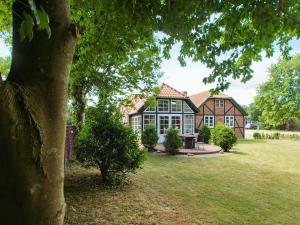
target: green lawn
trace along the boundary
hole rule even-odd
[[[198,157],[164,156],[153,153],[149,155],[143,169],[131,177],[131,185],[115,190],[107,190],[95,184],[97,177],[97,170],[86,170],[74,165],[67,177],[65,190],[68,207],[66,218],[66,224],[145,224],[230,224],[272,225],[287,224],[295,225],[300,223],[300,141],[258,141],[250,140],[241,142],[234,148],[233,152],[217,157]]]

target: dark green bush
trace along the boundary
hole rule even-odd
[[[159,137],[158,136],[157,131],[155,127],[151,125],[147,126],[146,126],[142,134],[141,139],[142,143],[149,151],[153,151],[155,146],[157,143]]]
[[[256,132],[254,133],[253,134],[253,138],[256,139],[262,139],[262,137],[260,133]]]
[[[273,134],[273,139],[280,139],[280,133],[276,132],[274,133]]]
[[[210,128],[206,125],[202,126],[199,130],[199,136],[197,136],[201,139],[202,139],[203,142],[208,144],[211,138],[211,133]],[[198,141],[202,141],[200,140],[198,139]]]
[[[228,152],[233,146],[237,141],[237,137],[235,135],[234,131],[230,128],[226,126],[222,125],[217,125],[215,129],[213,131],[213,141],[215,145],[219,146],[226,152]]]
[[[178,153],[179,149],[182,145],[182,139],[179,135],[178,129],[174,126],[172,126],[167,132],[164,143],[165,148],[166,152],[170,153],[170,154],[174,155]]]
[[[100,107],[91,109],[87,115],[86,121],[83,128],[78,137],[76,143],[77,159],[85,166],[94,166],[100,169],[103,181],[107,184],[116,184],[122,182],[126,177],[129,172],[133,172],[137,169],[140,168],[142,163],[145,159],[145,153],[139,147],[138,140],[133,130],[129,126],[122,124],[121,115],[112,106],[109,110],[105,106]]]

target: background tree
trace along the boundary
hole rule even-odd
[[[4,77],[6,77],[8,75],[11,63],[11,57],[7,56],[8,57],[0,57],[0,74]]]
[[[247,108],[246,109],[246,113],[247,111],[248,115],[252,121],[254,121],[258,122],[260,119],[260,117],[262,113],[261,109],[253,102],[252,103],[251,102]]]
[[[263,84],[259,87],[257,96],[255,98],[255,103],[257,107],[261,110],[261,114],[260,121],[268,128],[276,128],[280,126],[284,125],[292,118],[300,119],[300,55],[296,55],[289,60],[282,59],[278,61],[278,63],[272,66],[269,71],[269,80]]]
[[[39,0],[5,0],[1,2],[0,19],[0,32],[13,31],[12,46],[12,65],[6,81],[0,80],[0,178],[0,196],[1,202],[0,221],[5,224],[62,224],[64,215],[63,178],[63,157],[65,130],[67,93],[69,76],[76,38],[78,33],[76,27],[71,23],[69,2],[62,0],[43,1]],[[188,57],[195,61],[201,61],[212,69],[212,73],[204,82],[219,81],[218,89],[223,89],[229,86],[227,78],[231,76],[244,82],[251,78],[251,62],[261,60],[263,50],[271,57],[277,44],[285,54],[289,49],[288,41],[300,35],[300,11],[297,0],[285,1],[213,1],[209,0],[203,1],[194,0],[188,1],[172,1],[150,0],[142,1],[100,0],[82,1],[78,0],[81,4],[71,9],[80,16],[88,14],[96,20],[98,15],[89,9],[108,12],[107,29],[114,18],[121,14],[126,26],[134,25],[140,37],[149,36],[156,32],[164,33],[159,40],[164,49],[164,57],[168,58],[171,47],[177,42],[182,43],[179,59],[184,66],[184,59]],[[83,23],[99,30],[99,23],[106,21],[88,22],[84,18],[78,22],[79,30]],[[38,23],[37,10],[44,10],[42,23]],[[107,51],[107,58],[118,53],[116,48]],[[122,37],[111,41],[122,43]],[[92,42],[86,45],[92,48],[97,43]]]
[[[104,6],[106,2],[99,2],[91,1],[95,4],[82,4],[82,0],[74,0],[72,6],[76,10],[73,10],[73,20],[80,25],[81,37],[77,44],[75,55],[76,60],[73,65],[71,73],[70,94],[75,115],[79,129],[81,127],[84,111],[87,101],[87,96],[116,96],[123,98],[135,91],[144,92],[148,91],[157,84],[157,81],[160,76],[161,51],[151,27],[145,25],[141,25],[141,20],[134,21],[125,12],[119,13],[108,6]],[[97,27],[90,25],[97,24]],[[83,11],[89,12],[91,13],[83,13]]]

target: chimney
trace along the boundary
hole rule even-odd
[[[186,95],[187,97],[188,93],[187,91],[183,91],[182,93],[185,97]]]

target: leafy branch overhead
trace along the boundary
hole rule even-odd
[[[24,41],[27,37],[30,42],[33,38],[34,33],[34,29],[35,27],[38,31],[42,31],[45,30],[47,33],[48,40],[51,36],[51,29],[49,23],[49,18],[47,13],[43,7],[37,8],[34,0],[28,0],[28,4],[30,5],[30,13],[23,11],[23,16],[20,28],[19,30],[20,36],[21,41]]]

